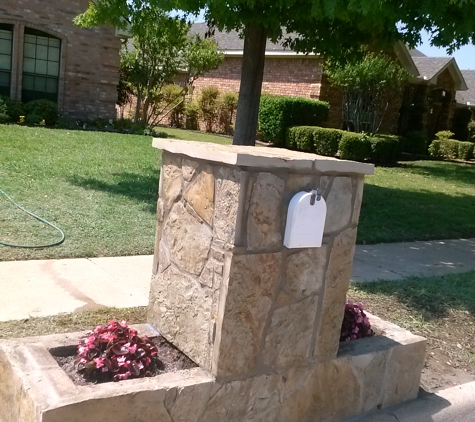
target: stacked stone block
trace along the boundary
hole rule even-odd
[[[312,164],[302,170],[298,161],[288,161],[288,165],[278,168],[260,168],[256,166],[237,166],[213,160],[213,149],[234,148],[183,144],[185,148],[178,155],[164,149],[158,206],[158,224],[154,275],[151,288],[149,320],[173,343],[204,368],[219,377],[242,377],[314,362],[320,362],[336,358],[346,293],[349,282],[363,187],[363,175],[355,172],[338,173],[316,171]],[[321,188],[328,208],[322,248],[287,249],[283,245],[287,208],[292,197],[300,190]],[[209,160],[187,155],[186,148],[201,147],[209,151]],[[248,150],[240,148],[246,154],[265,150],[261,148]],[[272,154],[289,154],[293,153],[274,149]]]

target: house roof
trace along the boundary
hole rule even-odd
[[[456,99],[457,103],[471,106],[475,107],[475,70],[460,70],[465,80],[468,90],[464,91],[458,91],[456,94]]]
[[[227,55],[238,54],[242,55],[242,53],[244,46],[244,40],[239,35],[237,31],[224,32],[216,30],[213,36],[219,48]],[[279,53],[286,55],[296,55],[297,53],[285,47],[280,43],[274,43],[267,39],[266,48],[266,54]],[[207,23],[194,23],[190,29],[190,33],[199,35],[204,38],[208,30]]]
[[[468,89],[463,76],[454,58],[452,57],[437,57],[417,56],[413,56],[412,59],[418,70],[421,78],[431,84],[436,84],[438,78],[441,73],[448,69],[455,83],[455,90],[457,91],[461,90],[464,91]]]
[[[408,47],[409,53],[413,58],[416,57],[428,57],[425,54],[420,51],[416,49],[409,49]]]

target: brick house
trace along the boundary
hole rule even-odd
[[[396,98],[389,105],[380,131],[384,133],[403,134],[410,130],[425,130],[430,137],[437,131],[450,128],[452,118],[455,107],[455,92],[468,89],[454,58],[429,58],[417,50],[410,50],[402,43],[397,43],[391,54],[412,77],[400,98]],[[344,124],[341,111],[342,97],[340,90],[330,84],[324,72],[324,59],[314,54],[300,54],[268,41],[266,48],[266,55],[262,91],[274,94],[296,96],[321,100],[329,102],[330,106],[329,118],[327,123],[328,127],[343,128]],[[208,86],[216,86],[222,91],[239,91],[243,46],[243,41],[235,31],[227,33],[215,31],[214,38],[226,57],[220,68],[204,75],[195,82],[195,90],[199,92],[201,88]],[[194,23],[190,32],[204,36],[208,29],[206,23]]]
[[[115,28],[104,26],[87,29],[81,29],[75,26],[72,21],[75,16],[87,9],[89,0],[1,0],[0,5],[0,94],[25,102],[35,99],[45,98],[57,102],[60,112],[64,117],[77,119],[116,118],[115,105],[117,97],[120,39],[115,36]]]
[[[470,135],[467,126],[470,120],[475,120],[475,70],[463,70],[461,71],[468,89],[465,91],[457,91],[456,96],[456,107],[453,118],[452,130],[455,134],[454,138],[463,141],[469,140]]]

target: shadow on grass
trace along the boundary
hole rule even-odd
[[[412,191],[376,186],[367,183],[364,188],[364,193],[358,230],[358,243],[365,244],[426,240],[466,238],[475,237],[475,196],[464,194],[454,196],[432,191]]]
[[[405,306],[419,312],[427,320],[434,320],[451,316],[450,310],[465,311],[475,315],[475,271],[461,274],[452,274],[440,277],[412,277],[399,281],[379,281],[354,284],[352,289],[369,294],[392,296]]]
[[[473,186],[475,179],[475,166],[471,164],[465,164],[449,162],[426,161],[428,162],[417,162],[401,164],[399,165],[409,173],[435,178],[439,178],[444,180],[453,182],[457,184],[463,184]]]
[[[121,173],[116,173],[111,175],[120,180],[115,183],[106,182],[96,178],[87,178],[79,176],[69,177],[68,182],[72,184],[83,188],[88,189],[112,193],[112,194],[127,197],[145,205],[145,210],[153,214],[156,214],[156,207],[158,196],[158,188],[159,172],[154,169],[150,169],[150,174],[142,174],[125,172]]]

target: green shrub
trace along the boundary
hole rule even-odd
[[[343,131],[336,129],[330,129],[313,126],[295,126],[287,129],[286,138],[286,146],[291,149],[296,149],[302,151],[315,153],[320,155],[331,156],[335,156],[338,150],[338,147]]]
[[[6,123],[9,121],[9,117],[7,113],[7,106],[5,102],[1,97],[0,100],[0,123]]]
[[[340,157],[343,159],[359,161],[363,161],[371,156],[371,143],[367,135],[349,132],[345,132],[342,136],[339,145],[339,149]]]
[[[219,89],[216,87],[212,86],[203,88],[198,99],[198,105],[201,116],[205,122],[207,132],[212,132],[213,128],[218,116],[218,107]]]
[[[406,133],[405,138],[402,138],[401,146],[402,152],[405,152],[415,154],[421,154],[426,155],[428,152],[428,139],[425,131],[410,131]]]
[[[286,140],[286,146],[291,149],[294,149],[307,152],[315,152],[314,135],[315,127],[311,126],[295,126],[287,129]]]
[[[471,142],[459,142],[458,154],[458,158],[464,160],[469,160],[474,157],[474,148],[475,144]]]
[[[199,114],[199,108],[196,102],[190,102],[186,105],[185,110],[185,118],[186,116],[185,125],[186,129],[193,130],[198,130],[199,128],[198,122]]]
[[[290,97],[265,94],[261,98],[259,112],[259,129],[265,141],[272,142],[277,146],[285,146],[286,129],[291,126],[318,125],[327,119],[329,107],[328,103],[319,101],[296,97]]]
[[[435,139],[431,144],[429,148],[429,152],[432,157],[442,159],[459,159],[468,160],[472,158],[474,149],[474,144],[470,142],[463,142],[455,140],[449,139],[442,140],[440,139]]]
[[[163,105],[162,110],[171,109],[170,114],[170,125],[179,128],[183,128],[185,119],[185,95],[184,97],[185,92],[182,86],[172,84],[164,86],[161,92]]]
[[[399,137],[394,135],[376,135],[370,138],[371,148],[370,160],[376,163],[387,164],[396,162],[399,156],[400,152],[400,146],[401,142]]]
[[[8,122],[15,123],[19,123],[20,117],[25,115],[25,109],[24,104],[19,101],[10,98],[6,96],[0,96],[6,105],[6,113],[8,117]]]
[[[339,144],[343,134],[346,132],[338,129],[330,129],[317,127],[314,133],[314,139],[315,153],[320,155],[329,156],[335,156],[338,151]]]
[[[54,126],[58,123],[59,119],[58,109],[57,104],[51,101],[43,99],[28,102],[25,106],[26,112],[26,121],[34,119],[32,118],[28,119],[28,115],[35,115],[41,117],[40,121],[44,120],[46,125],[50,126]]]
[[[228,135],[232,135],[234,130],[233,125],[233,118],[236,111],[237,110],[238,96],[237,92],[231,91],[224,93],[221,98],[218,105],[219,125],[223,132]]]
[[[435,134],[437,140],[447,140],[454,136],[454,133],[448,130],[446,131],[440,131]]]
[[[43,119],[42,116],[32,113],[28,114],[27,114],[25,118],[25,123],[29,125],[37,125],[41,123]]]

